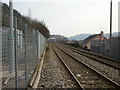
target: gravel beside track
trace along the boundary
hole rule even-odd
[[[73,78],[66,69],[65,67],[56,55],[54,51],[52,49],[50,45],[49,43],[49,45],[46,52],[45,57],[43,64],[43,65],[40,81],[38,87],[39,88],[79,88],[79,86],[78,86]]]
[[[89,58],[97,61],[105,64],[108,66],[111,66],[112,67],[120,70],[120,61],[109,57],[104,56],[99,54],[93,53],[92,52],[80,49],[69,46],[67,45],[61,44],[59,44],[68,48],[72,51],[76,53],[78,53]]]
[[[90,66],[91,67],[92,67],[96,70],[100,72],[104,75],[106,76],[117,83],[120,84],[120,77],[119,79],[120,74],[120,70],[112,67],[110,66],[105,65],[107,64],[101,63],[99,62],[89,58],[77,53],[75,53],[66,46],[62,45],[63,46],[59,45],[60,46],[65,50],[67,51],[74,56],[80,59],[80,61]]]
[[[84,88],[116,88],[116,84],[115,86],[114,84],[110,82],[106,79],[100,75],[96,73],[81,63],[76,60],[72,58],[64,52],[63,52],[57,48],[56,47],[56,51],[60,53],[59,54],[62,58],[64,61],[68,66],[71,70],[81,83]]]

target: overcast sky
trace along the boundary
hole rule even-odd
[[[29,9],[31,9],[31,17],[34,18],[41,20],[44,20],[51,34],[60,34],[66,36],[72,36],[78,34],[85,33],[89,33],[93,34],[98,33],[102,30],[106,33],[109,33],[109,22],[110,14],[110,0],[12,0],[17,2],[14,2],[14,8],[18,10],[22,15],[29,15]],[[118,1],[120,1],[120,0],[113,0],[113,32],[117,32],[118,30]],[[8,4],[8,1],[10,0],[3,0],[1,1]]]

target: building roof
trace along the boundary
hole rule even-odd
[[[101,35],[99,34],[94,34],[96,35],[92,35],[86,38],[86,39],[81,42],[82,44],[83,45],[84,45],[91,40],[98,35]]]

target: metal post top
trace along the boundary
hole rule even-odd
[[[13,5],[13,0],[9,0],[9,6],[12,5]]]
[[[9,0],[9,2],[13,2],[13,0]]]

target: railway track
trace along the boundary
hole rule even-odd
[[[101,58],[98,57],[100,56],[99,54],[97,58],[97,55],[95,59],[95,56],[94,58],[92,54],[91,57],[89,54],[86,54],[85,56],[84,51],[81,55],[81,51],[80,53],[81,49],[80,51],[78,51],[79,49],[71,47],[67,45],[60,44],[56,44],[56,45],[61,47],[65,49],[66,51],[70,51],[68,52],[73,54],[72,55],[78,58],[80,58],[80,61],[83,62],[91,67],[92,67],[98,71],[102,74],[109,78],[111,80],[115,82],[120,85],[120,79],[119,78],[120,72],[119,65],[120,67],[119,61],[117,61],[109,58],[108,60],[107,59],[106,61],[107,57],[104,58],[104,56],[101,56]],[[88,57],[87,58],[88,55],[90,56]],[[110,59],[110,61],[109,63],[109,59]],[[85,50],[82,50],[82,52],[83,51]],[[89,51],[88,53],[90,53]]]
[[[76,81],[74,79],[69,73],[69,72],[63,64],[55,53],[51,46],[51,44],[49,44],[45,55],[44,62],[42,70],[41,77],[39,83],[38,88],[80,88]]]
[[[79,88],[83,89],[83,86],[81,84],[72,72],[69,68],[65,63],[62,58],[54,48],[52,47],[54,51],[63,64],[67,69],[70,73],[76,82],[78,84]]]
[[[65,47],[74,52],[78,54],[80,54],[84,56],[99,62],[107,65],[108,66],[112,67],[116,69],[120,70],[120,61],[112,59],[112,58],[107,57],[96,54],[94,54],[94,53],[83,50],[79,49],[66,45],[60,44],[60,45]]]
[[[113,81],[109,79],[103,75],[101,74],[97,71],[87,65],[86,64],[79,61],[78,58],[77,58],[65,51],[65,50],[58,47],[54,45],[53,51],[54,50],[56,54],[64,64],[75,79],[77,83],[78,83],[81,88],[120,88],[120,85],[119,85]]]

